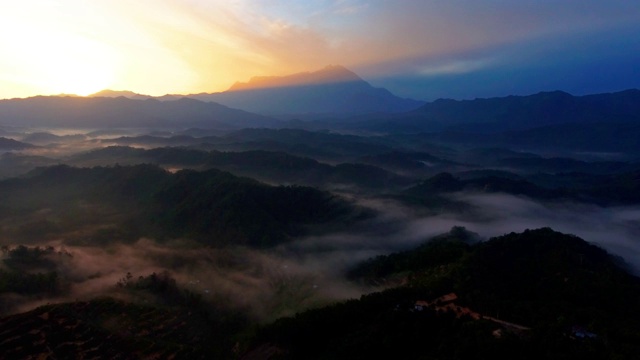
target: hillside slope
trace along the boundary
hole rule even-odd
[[[464,229],[455,229],[451,233],[437,238],[414,250],[375,258],[354,269],[351,274],[355,278],[372,280],[399,276],[405,278],[405,285],[325,308],[307,311],[292,318],[285,318],[263,328],[252,342],[246,358],[263,353],[267,344],[281,355],[269,358],[308,359],[349,358],[354,359],[387,358],[418,359],[536,359],[549,358],[634,359],[638,352],[640,316],[640,280],[619,267],[619,262],[603,250],[576,237],[555,232],[548,228],[509,234],[476,244]]]

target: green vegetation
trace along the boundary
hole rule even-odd
[[[332,358],[369,358],[376,357],[414,359],[484,359],[507,358],[532,359],[550,358],[633,359],[640,350],[637,340],[640,336],[640,280],[619,267],[620,262],[601,249],[574,236],[562,234],[549,229],[529,230],[519,234],[513,233],[475,244],[473,235],[460,228],[455,228],[452,232],[425,244],[414,250],[380,257],[365,262],[351,271],[350,276],[369,282],[399,275],[406,277],[407,285],[318,310],[313,310],[277,322],[264,328],[256,337],[250,348],[259,350],[259,344],[271,343],[279,348],[283,358],[327,359]],[[465,307],[484,316],[508,321],[516,326],[504,325],[488,318],[476,320],[469,315],[456,316],[454,312],[427,308],[417,311],[413,305],[418,300],[431,301],[452,291],[457,295],[456,305]],[[581,329],[590,336],[580,337],[576,329]]]
[[[50,294],[50,295],[58,293],[59,287],[58,274],[54,271],[51,272],[25,273],[13,270],[0,270],[0,294],[11,293],[30,295],[33,294]]]
[[[343,163],[333,166],[311,158],[298,156],[279,151],[254,150],[238,152],[206,151],[177,147],[165,147],[146,150],[122,146],[111,146],[106,148],[95,150],[77,155],[72,158],[73,163],[84,165],[136,164],[151,163],[166,167],[186,168],[198,170],[214,168],[230,172],[239,176],[246,176],[263,181],[274,183],[327,187],[345,185],[361,189],[396,189],[411,184],[413,180],[375,166],[358,163]]]
[[[386,255],[381,255],[363,262],[349,271],[348,275],[350,279],[363,281],[374,284],[379,280],[399,274],[407,276],[422,271],[430,269],[439,269],[444,266],[454,263],[470,252],[472,245],[478,238],[477,234],[469,232],[464,227],[455,227],[448,233],[435,237],[417,248],[412,250]]]
[[[286,240],[289,236],[303,233],[301,225],[326,222],[348,215],[351,210],[346,202],[327,193],[312,188],[293,186],[272,187],[247,178],[238,178],[230,174],[216,170],[201,172],[184,170],[176,174],[169,183],[154,195],[155,202],[158,206],[155,217],[155,224],[171,236],[187,235],[220,245],[230,243],[260,246],[269,246]]]
[[[518,355],[517,348],[522,342],[516,336],[498,340],[492,337],[493,326],[484,322],[475,322],[469,319],[456,319],[452,314],[443,314],[428,310],[420,312],[411,311],[413,304],[408,300],[419,296],[410,289],[396,289],[374,294],[321,309],[308,311],[293,318],[282,319],[262,329],[254,340],[253,351],[259,348],[259,344],[273,344],[279,351],[282,359],[371,359],[375,358],[398,359],[476,359],[507,358]]]
[[[11,248],[7,246],[2,246],[2,265],[0,269],[0,313],[4,313],[16,306],[10,295],[15,294],[23,296],[53,296],[63,294],[67,288],[66,281],[59,276],[57,262],[66,257],[70,257],[71,253],[61,250],[57,250],[52,247],[29,247],[21,245]]]
[[[271,186],[214,169],[201,172],[186,170],[173,174],[152,165],[106,167],[80,168],[61,166],[38,169],[23,179],[11,179],[0,182],[0,194],[5,200],[0,210],[0,220],[19,219],[2,228],[5,237],[27,241],[41,240],[53,235],[64,236],[64,230],[91,225],[95,230],[74,242],[87,244],[96,243],[103,244],[113,237],[112,241],[132,241],[146,235],[162,239],[188,236],[214,246],[233,244],[265,247],[286,241],[295,235],[303,234],[306,225],[345,222],[355,214],[353,206],[341,198],[313,188],[297,186]],[[32,231],[35,224],[39,224],[39,231]]]

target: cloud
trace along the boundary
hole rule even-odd
[[[207,248],[184,240],[161,244],[149,239],[142,239],[132,244],[115,243],[104,247],[90,246],[73,246],[56,241],[41,245],[52,246],[72,255],[54,258],[58,275],[66,283],[68,290],[59,296],[45,298],[4,294],[0,298],[5,311],[22,312],[47,303],[62,302],[89,299],[105,295],[125,298],[127,294],[119,291],[116,284],[130,272],[134,280],[141,276],[167,271],[177,280],[178,285],[202,295],[205,300],[220,302],[230,308],[244,311],[250,316],[261,321],[274,320],[280,316],[292,315],[301,310],[343,299],[357,297],[364,293],[372,290],[352,284],[342,278],[340,273],[332,270],[332,265],[343,261],[319,256],[305,256],[282,249],[271,251],[262,251],[239,247],[224,249]]]
[[[567,202],[544,204],[527,198],[503,194],[485,194],[461,193],[454,195],[454,199],[469,204],[467,210],[461,213],[446,212],[433,216],[425,216],[415,209],[404,206],[392,200],[372,200],[360,201],[361,205],[375,209],[379,212],[379,216],[364,223],[349,232],[310,237],[286,246],[288,253],[299,254],[308,264],[327,264],[329,271],[339,274],[350,266],[369,257],[412,248],[434,236],[447,232],[454,226],[463,226],[486,239],[512,232],[521,232],[527,229],[550,227],[557,231],[576,235],[589,242],[594,242],[616,256],[621,256],[640,275],[640,208],[636,206],[605,208],[597,206]]]
[[[458,199],[469,203],[475,210],[463,216],[454,214],[438,216],[414,221],[411,226],[417,234],[423,231],[429,233],[434,225],[462,225],[486,237],[498,236],[502,234],[544,227],[550,227],[557,231],[576,235],[586,240],[597,244],[615,255],[620,256],[633,267],[636,273],[640,273],[640,251],[638,247],[640,236],[640,223],[639,218],[640,210],[637,206],[605,208],[597,206],[573,203],[561,203],[543,204],[526,198],[500,194],[459,194]]]
[[[418,74],[424,76],[452,75],[453,74],[464,74],[476,71],[494,65],[495,61],[491,59],[477,59],[473,60],[455,60],[432,64],[427,64],[419,67]]]

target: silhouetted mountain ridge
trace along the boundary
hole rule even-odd
[[[543,92],[526,96],[513,96],[459,101],[447,99],[441,99],[424,105],[413,112],[424,117],[427,122],[442,126],[453,127],[457,125],[462,126],[476,123],[486,125],[484,131],[509,130],[516,130],[556,124],[575,122],[583,123],[611,121],[623,122],[640,120],[640,90],[633,89],[614,93],[598,94],[582,96],[574,96],[561,91]],[[482,131],[482,126],[475,129]]]
[[[91,98],[77,97],[49,97],[40,96],[24,99],[0,100],[0,117],[4,125],[16,126],[94,128],[117,127],[183,127],[196,126],[206,128],[236,129],[254,126],[263,127],[276,125],[277,121],[267,117],[238,110],[214,103],[185,98],[169,101],[159,101],[154,99],[136,100],[123,97],[95,97]]]
[[[256,77],[245,83],[237,82],[228,91],[217,93],[188,95],[190,97],[205,101],[214,101],[228,106],[262,114],[275,115],[295,114],[299,115],[320,114],[340,116],[351,114],[362,114],[379,112],[390,113],[408,111],[419,107],[423,102],[410,99],[399,98],[384,88],[375,88],[351,71],[341,66],[328,66],[318,71],[302,73],[279,77]]]
[[[184,95],[168,94],[157,98],[128,91],[103,90],[90,96],[95,97],[125,97],[133,99],[147,99],[151,98],[162,101],[171,101],[186,97],[206,102],[215,102],[229,107],[266,115],[329,116],[343,117],[349,115],[375,113],[395,113],[414,110],[425,102],[397,97],[386,89],[373,87],[354,72],[340,65],[330,65],[316,71],[304,72],[282,76],[256,76],[245,82],[236,82],[227,91],[214,93],[200,93]]]
[[[90,95],[87,97],[113,97],[111,98],[120,97],[124,97],[134,99],[139,99],[143,100],[153,98],[152,96],[148,95],[139,94],[132,91],[124,90],[114,90],[106,89]]]
[[[21,150],[35,147],[34,145],[24,142],[17,141],[13,139],[2,137],[0,137],[0,150]]]
[[[342,66],[338,65],[330,65],[320,70],[313,72],[305,72],[283,76],[259,76],[253,77],[247,82],[237,82],[228,89],[227,92],[253,90],[263,88],[290,87],[294,87],[306,85],[314,85],[349,82],[365,82],[358,75]]]
[[[545,127],[566,126],[574,123],[569,132],[580,132],[578,125],[603,124],[613,124],[614,128],[639,124],[640,120],[640,89],[630,89],[620,92],[575,96],[561,91],[543,92],[526,96],[513,96],[464,100],[440,99],[426,104],[415,110],[400,114],[353,117],[346,123],[332,125],[344,128],[394,133],[447,132],[449,137],[456,136],[459,142],[470,141],[478,144],[482,139],[474,138],[475,134],[488,134],[505,133],[504,137],[508,138],[510,133]]]

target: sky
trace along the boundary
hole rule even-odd
[[[469,98],[529,94],[542,91],[561,90],[577,95],[640,88],[640,1],[629,0],[294,0],[0,0],[0,99],[65,93],[85,95],[104,89],[127,90],[149,95],[180,94],[224,91],[237,81],[246,81],[255,76],[283,75],[319,69],[331,64],[345,66],[375,86],[384,87],[400,96],[430,101],[439,98]]]

